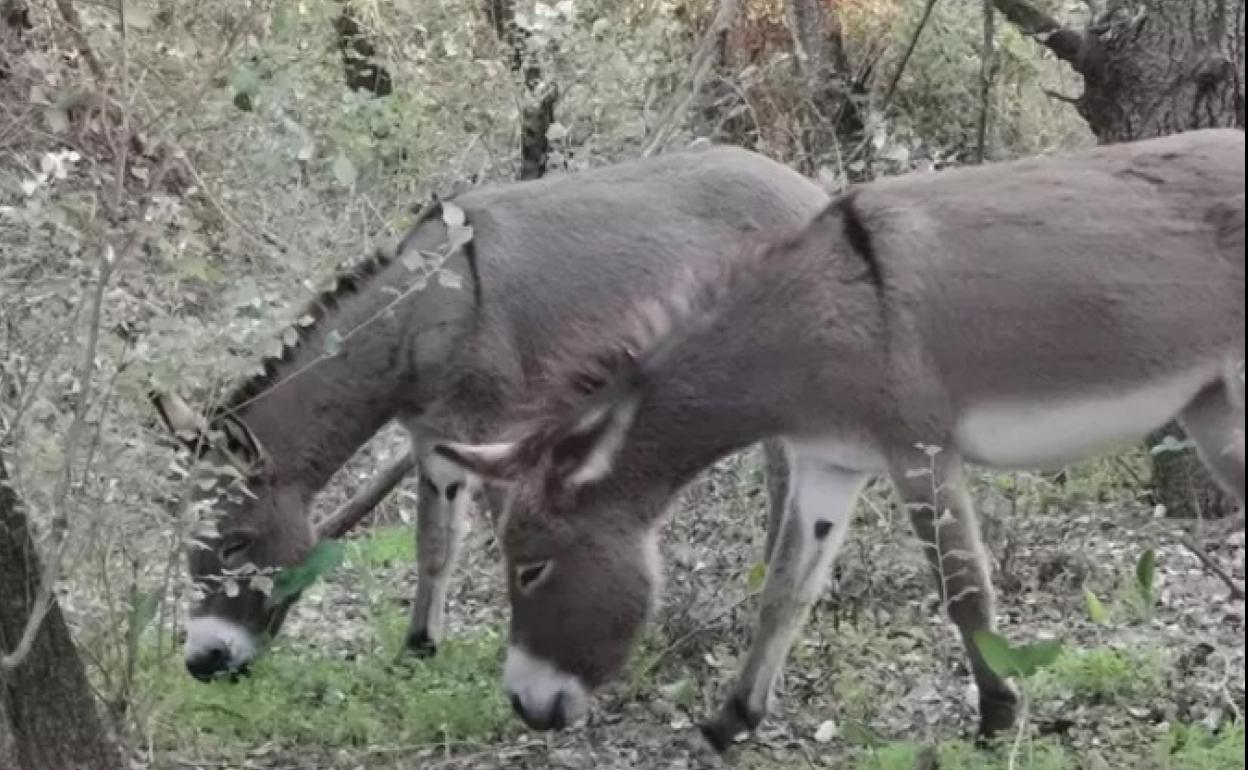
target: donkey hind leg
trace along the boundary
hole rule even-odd
[[[1179,421],[1196,445],[1200,458],[1222,488],[1235,496],[1242,507],[1245,501],[1245,451],[1243,394],[1229,378],[1220,380],[1202,390],[1182,412]]]
[[[985,661],[973,640],[976,631],[995,629],[994,596],[988,559],[981,539],[979,523],[965,486],[963,464],[956,455],[945,450],[933,457],[923,453],[912,453],[895,463],[891,471],[892,481],[909,512],[912,525],[933,570],[942,604],[958,630],[967,651],[980,699],[980,735],[986,738],[1015,725],[1018,709],[1018,694],[1011,684],[994,673]]]
[[[469,486],[471,480],[462,470],[439,457],[427,456],[420,463],[421,488],[419,493],[416,538],[418,580],[405,645],[405,652],[421,657],[429,657],[435,654],[444,634],[446,601],[466,521],[466,508],[471,497]]]
[[[790,456],[789,468],[792,474],[781,530],[769,563],[756,634],[730,695],[716,716],[702,725],[702,732],[715,749],[723,753],[738,734],[754,729],[766,714],[773,689],[791,645],[802,626],[811,605],[819,598],[833,559],[845,540],[856,499],[869,476],[814,460]]]

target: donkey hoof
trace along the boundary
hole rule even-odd
[[[700,729],[707,742],[720,754],[724,754],[741,734],[752,732],[762,720],[763,715],[750,709],[743,699],[735,696],[725,704],[714,718],[700,725]]]
[[[438,645],[425,631],[411,632],[407,637],[405,644],[405,650],[407,654],[419,659],[426,659],[434,657],[437,653]]]
[[[982,696],[980,700],[981,718],[977,741],[980,745],[986,745],[996,736],[1012,730],[1016,724],[1019,706],[1018,697],[1013,691],[1007,691],[1002,693]]]

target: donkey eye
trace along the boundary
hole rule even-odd
[[[522,591],[532,590],[548,573],[551,561],[547,560],[539,562],[524,564],[516,567],[515,574],[517,585]]]
[[[462,485],[460,482],[452,482],[446,487],[445,496],[448,501],[454,501],[461,489]]]
[[[244,553],[250,545],[250,539],[243,537],[230,537],[225,540],[219,549],[219,555],[222,561],[228,564],[237,561]]]

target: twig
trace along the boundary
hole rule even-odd
[[[1230,591],[1230,599],[1235,600],[1245,600],[1245,588],[1236,582],[1232,576],[1224,569],[1193,540],[1187,536],[1180,538],[1180,543],[1194,555],[1210,573],[1222,580]]]
[[[56,0],[56,5],[60,13],[70,30],[80,54],[97,81],[102,85],[105,80],[105,74],[103,68],[90,45],[83,29],[81,19],[74,4],[73,0]]]
[[[641,157],[649,157],[662,148],[673,132],[701,87],[711,68],[718,36],[728,29],[737,15],[739,0],[720,0],[718,9],[711,24],[704,34],[693,56],[685,80],[672,101],[656,123],[656,127],[643,146]]]
[[[886,90],[879,109],[879,114],[884,114],[890,106],[902,76],[917,47],[922,34],[934,10],[937,0],[926,0],[921,17],[903,55],[900,59]]]
[[[398,460],[392,463],[373,479],[371,483],[319,523],[316,527],[319,537],[334,539],[342,537],[352,529],[376,507],[415,467],[415,457],[410,449]]]
[[[991,110],[990,106],[996,66],[995,47],[995,11],[991,0],[983,0],[983,46],[981,54],[980,89],[980,111],[977,128],[976,158],[979,165],[985,162],[987,151],[987,136]]]

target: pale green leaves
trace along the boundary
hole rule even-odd
[[[1109,621],[1109,613],[1107,609],[1095,593],[1085,587],[1084,592],[1085,607],[1089,618],[1092,622],[1098,625],[1106,625]]]
[[[270,608],[277,607],[295,598],[321,578],[336,568],[342,562],[345,549],[340,541],[328,540],[320,543],[298,564],[281,570],[276,576],[265,604]]]
[[[1015,647],[1003,636],[994,632],[981,630],[975,632],[973,639],[978,650],[994,673],[1003,678],[1017,678],[1026,679],[1033,676],[1039,671],[1052,665],[1062,653],[1062,644],[1055,640],[1043,640],[1021,646]]]
[[[333,160],[331,164],[331,172],[340,185],[344,187],[350,188],[354,187],[358,179],[358,173],[354,163],[345,155],[340,153]]]
[[[324,345],[325,355],[332,357],[339,355],[342,351],[344,346],[344,339],[340,333],[336,330],[331,330],[324,336]]]
[[[466,223],[466,215],[462,208],[450,202],[443,202],[441,206],[442,210],[442,218],[447,230],[447,255],[461,248],[471,241],[473,237],[473,228]]]

